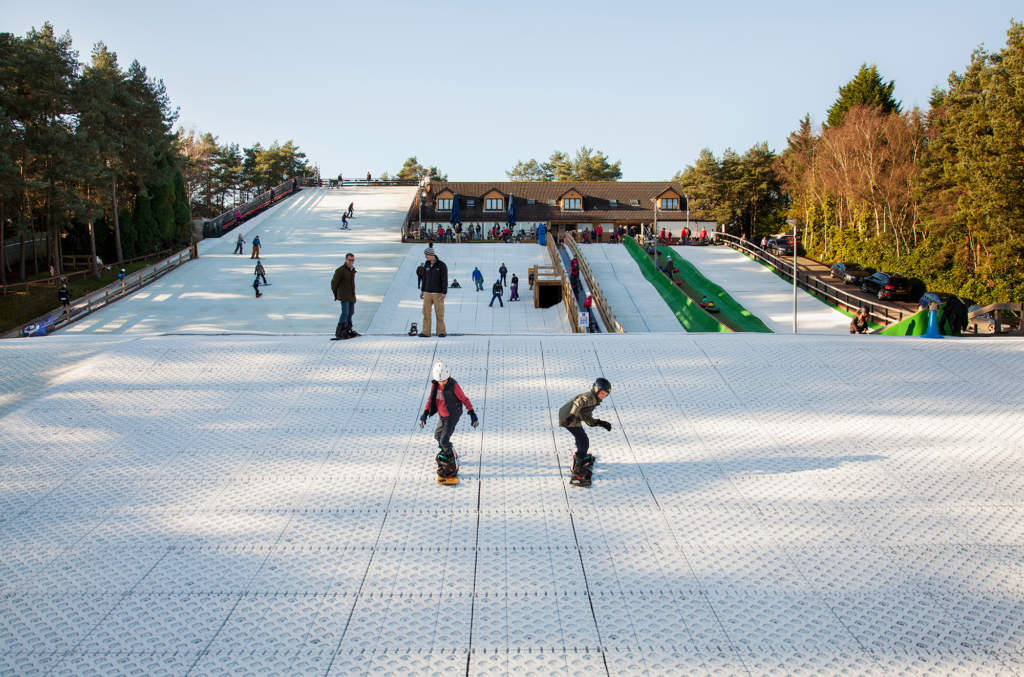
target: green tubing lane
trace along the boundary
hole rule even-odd
[[[639,267],[643,275],[657,290],[687,332],[730,332],[731,330],[706,312],[696,303],[687,296],[657,269],[633,238],[627,236],[624,241],[624,245]]]
[[[772,333],[771,329],[764,324],[759,318],[746,309],[732,297],[721,287],[704,276],[692,263],[685,259],[677,252],[666,246],[662,246],[657,249],[662,257],[671,257],[675,266],[679,268],[679,274],[683,282],[700,295],[715,303],[722,316],[732,325],[735,330],[746,332]]]
[[[905,319],[882,330],[879,333],[887,335],[904,336],[918,336],[922,335],[926,332],[929,318],[929,310],[922,310],[917,313]]]

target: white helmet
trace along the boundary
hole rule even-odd
[[[450,369],[447,364],[442,361],[436,361],[432,368],[432,379],[436,381],[441,381],[450,378]]]

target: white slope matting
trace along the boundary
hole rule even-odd
[[[581,244],[581,250],[586,259],[597,282],[609,303],[614,314],[627,333],[638,332],[686,332],[677,318],[650,282],[645,279],[636,263],[622,244]]]
[[[793,333],[793,287],[766,267],[727,246],[676,246],[672,248],[679,256],[695,265],[703,275],[720,286],[745,308],[764,322],[775,333]],[[797,293],[797,328],[799,333],[848,334],[850,318],[800,289]]]
[[[53,348],[51,365],[37,352],[31,362],[53,376],[0,419],[0,674],[527,674],[1009,674],[1020,670],[1024,641],[1024,401],[1024,343],[1015,340],[692,334],[667,343],[661,335],[409,338],[373,336],[337,343],[310,336],[156,336],[109,342],[102,351],[73,355],[58,337],[33,339],[32,347]],[[464,417],[452,438],[463,466],[456,488],[435,484],[432,431],[416,427],[432,359],[445,358],[481,416],[478,430]],[[593,488],[568,485],[572,439],[554,420],[558,405],[587,388],[598,374],[611,379],[613,393],[595,413],[614,429],[588,429],[597,463]],[[0,342],[0,365],[19,360],[22,341]]]
[[[335,269],[343,264],[346,251],[356,254],[358,301],[353,323],[358,332],[368,327],[408,247],[400,242],[401,226],[416,189],[405,187],[375,187],[338,190],[312,188],[303,190],[221,237],[200,242],[200,258],[190,262],[143,289],[62,330],[60,334],[145,334],[171,332],[204,332],[333,333],[340,307],[334,300],[329,286]],[[260,288],[263,296],[257,299],[252,286],[256,261],[250,258],[252,238],[258,234],[262,242],[261,257],[270,286]],[[352,201],[355,205],[350,230],[339,230],[341,215]],[[233,255],[238,230],[245,234],[245,254]]]
[[[470,244],[435,244],[434,248],[439,258],[447,264],[449,283],[457,279],[462,288],[449,289],[445,299],[445,321],[448,334],[484,334],[489,335],[571,333],[567,315],[561,302],[548,309],[534,308],[532,291],[529,286],[527,268],[536,265],[550,265],[550,258],[545,248],[536,245],[474,243]],[[422,303],[417,286],[416,267],[425,261],[425,245],[410,245],[391,286],[366,333],[371,334],[406,334],[412,321],[422,328]],[[503,262],[507,267],[509,284],[513,274],[518,275],[520,301],[511,302],[507,286],[502,297],[503,306],[496,299],[491,306],[493,284],[499,279],[498,270]],[[484,277],[483,290],[478,292],[472,280],[473,268],[478,266]],[[432,317],[432,333],[437,333],[436,323]]]

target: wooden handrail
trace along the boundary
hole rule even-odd
[[[0,285],[0,294],[6,295],[10,291],[23,287],[27,290],[34,286],[56,287],[59,281],[63,280],[70,281],[91,276],[94,272],[90,269],[57,275],[35,280],[4,285]],[[118,263],[106,264],[102,267],[110,268],[119,267],[142,260],[165,257],[178,250],[166,249],[159,252],[124,260]]]
[[[67,311],[62,307],[57,308],[26,323],[4,334],[0,338],[13,338],[22,336],[23,328],[31,324],[39,324],[53,318],[52,330],[59,329],[79,320],[151,283],[194,257],[196,252],[195,247],[189,247],[148,267],[127,275],[123,280],[119,280],[76,300]]]
[[[547,236],[547,241],[546,245],[553,267],[560,278],[561,282],[562,294],[563,300],[573,333],[579,333],[582,331],[579,325],[578,310],[574,296],[558,254],[553,235],[549,233]]]
[[[588,285],[606,329],[619,333],[625,333],[624,329],[615,316],[608,302],[590,269],[588,263],[579,246],[571,234],[566,234],[565,241],[578,260]]]

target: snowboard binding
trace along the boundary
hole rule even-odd
[[[458,484],[458,456],[453,448],[448,451],[441,451],[436,455],[437,469],[437,481],[441,484]]]
[[[416,322],[412,322],[409,329],[408,334],[410,336],[417,336],[419,332],[418,331],[417,324]]]
[[[595,461],[595,457],[588,454],[583,459],[573,456],[573,463],[571,473],[570,484],[582,487],[587,487],[591,486],[593,470],[593,466]]]

